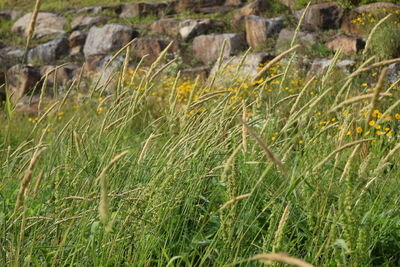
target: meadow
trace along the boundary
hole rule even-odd
[[[399,80],[389,83],[387,67],[400,59],[380,59],[376,56],[367,57],[349,73],[335,68],[336,63],[342,56],[340,50],[333,56],[331,65],[322,76],[307,77],[296,63],[303,57],[295,38],[290,48],[260,67],[254,78],[241,72],[242,64],[227,66],[220,55],[215,72],[209,79],[185,78],[173,67],[176,59],[168,60],[166,56],[167,48],[151,66],[144,66],[141,61],[134,70],[125,63],[115,74],[112,86],[85,83],[79,78],[63,93],[52,99],[44,97],[45,85],[41,89],[38,113],[18,112],[17,106],[8,97],[2,104],[0,119],[0,264],[5,266],[258,266],[263,263],[279,266],[290,264],[297,266],[400,266],[400,91]],[[129,57],[129,51],[122,49],[118,52]]]

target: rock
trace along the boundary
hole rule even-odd
[[[271,55],[266,53],[250,53],[243,61],[243,56],[235,56],[230,58],[226,58],[223,62],[214,83],[217,86],[231,86],[234,81],[234,77],[237,72],[237,76],[244,80],[252,80],[256,76],[260,69],[261,65],[274,58],[275,57]],[[212,69],[210,74],[210,78],[212,78],[216,75],[219,65],[215,64]],[[241,67],[238,69],[239,65]]]
[[[387,81],[391,83],[395,83],[396,81],[400,79],[400,63],[394,63],[388,66],[387,77]]]
[[[314,4],[309,7],[309,9],[304,18],[303,27],[307,29],[318,30],[322,30],[337,29],[341,27],[341,25],[344,13],[344,9],[340,5],[335,2],[322,2],[324,3]]]
[[[5,47],[7,48],[0,49],[0,72],[4,72],[5,71],[9,68],[21,62],[24,55],[24,49]]]
[[[196,8],[192,10],[197,13],[208,14],[210,15],[218,13],[219,14],[226,14],[236,8],[233,6],[217,5],[219,6],[215,6]]]
[[[3,44],[0,40],[0,49],[1,49],[5,47],[4,42]]]
[[[193,56],[198,59],[205,63],[210,63],[218,59],[224,42],[226,39],[226,46],[224,50],[223,56],[226,57],[230,56],[238,52],[246,45],[245,42],[244,35],[240,33],[227,33],[223,34],[219,34],[203,35],[196,37],[193,41]]]
[[[152,32],[163,35],[174,36],[174,37],[178,35],[180,22],[174,19],[170,18],[166,19],[162,19],[154,21],[149,25],[149,28]]]
[[[64,86],[71,83],[73,78],[77,73],[79,69],[80,68],[76,65],[72,64],[68,64],[68,65],[59,66],[59,67],[52,65],[41,66],[39,71],[42,77],[46,76],[47,74],[47,86],[50,87],[56,86],[59,87]]]
[[[150,15],[159,16],[171,13],[173,8],[172,4],[168,2],[159,2],[155,3],[149,2],[142,2],[138,3],[132,3],[123,5],[121,11],[120,18],[127,18],[142,17]]]
[[[48,63],[53,62],[62,57],[69,54],[69,41],[65,36],[61,36],[51,41],[37,46],[29,51],[28,56],[28,62],[32,63],[33,62]]]
[[[181,71],[181,77],[186,78],[188,78],[195,79],[198,75],[201,79],[205,80],[208,76],[210,71],[210,67],[206,66],[202,66],[198,67],[185,69]]]
[[[98,26],[107,23],[107,22],[109,19],[109,17],[105,16],[97,16],[93,17],[81,16],[77,16],[71,23],[71,27],[73,31],[86,29],[91,27],[94,26]]]
[[[225,2],[225,0],[177,0],[174,6],[175,6],[175,11],[179,13],[180,12],[190,9],[196,9],[215,6],[220,6],[224,4]]]
[[[35,30],[33,36],[34,39],[40,38],[45,36],[56,35],[61,35],[65,33],[64,28],[67,22],[65,18],[56,14],[47,12],[39,12],[36,23]],[[31,21],[32,13],[28,13],[16,21],[12,27],[12,32],[16,33],[21,34],[26,38],[28,34],[30,21]]]
[[[330,59],[315,59],[312,63],[311,67],[308,73],[307,74],[307,79],[308,79],[315,75],[316,76],[321,76],[325,74],[332,62],[332,60]],[[337,62],[335,67],[339,70],[341,71],[350,72],[352,67],[355,63],[355,61],[351,60],[343,60]]]
[[[356,12],[360,14],[363,13],[374,13],[378,11],[383,11],[384,8],[387,11],[393,11],[400,10],[400,5],[388,2],[375,2],[377,3],[372,3],[364,5],[362,5],[354,9],[354,12]]]
[[[283,27],[283,18],[279,17],[271,19],[262,18],[257,16],[252,15],[246,17],[245,23],[246,31],[246,40],[248,44],[252,47],[257,47],[265,43],[269,37],[280,32]]]
[[[36,93],[41,86],[39,83],[41,79],[39,68],[34,67],[27,65],[18,64],[10,68],[7,72],[7,80],[9,88],[11,95],[11,99],[16,102],[24,95],[31,92],[34,89]]]
[[[247,1],[245,0],[228,0],[225,2],[225,6],[240,7],[241,7],[245,4],[246,4]]]
[[[376,2],[378,3],[373,3],[365,5],[360,6],[346,13],[343,19],[342,26],[341,28],[343,32],[353,35],[362,36],[366,38],[368,37],[369,31],[363,30],[363,24],[356,21],[364,16],[363,14],[369,16],[366,14],[371,14],[375,16],[383,18],[384,11],[395,13],[400,11],[400,5],[395,4],[386,2]]]
[[[0,21],[5,20],[15,20],[20,16],[22,12],[21,11],[13,10],[3,10],[5,11],[0,11]]]
[[[89,31],[84,47],[84,53],[85,57],[93,55],[104,55],[121,48],[134,38],[138,36],[138,32],[130,27],[125,26],[121,24],[108,24],[101,28],[94,26]]]
[[[115,12],[116,14],[120,14],[121,12],[121,5],[118,5],[114,6],[97,6],[85,7],[80,9],[75,12],[78,14],[98,14],[102,12],[107,11]]]
[[[234,14],[233,19],[233,23],[237,26],[243,22],[245,17],[247,16],[254,15],[259,15],[264,11],[267,9],[267,5],[266,1],[262,0],[256,0],[241,8],[238,12]]]
[[[145,63],[153,63],[158,57],[164,49],[168,46],[171,41],[169,40],[164,40],[159,38],[147,37],[139,38],[132,44],[132,53],[139,58],[141,58],[147,55],[145,59]],[[172,53],[179,54],[180,50],[177,42],[173,40],[173,44],[169,49],[168,53]]]
[[[206,34],[211,30],[222,29],[225,25],[225,23],[219,21],[208,19],[194,19],[190,20],[186,20],[180,23],[179,28],[180,26],[179,32],[182,39],[186,41],[192,39],[197,36],[200,35]]]
[[[70,55],[73,56],[75,56],[83,52],[84,45],[87,37],[87,33],[79,31],[75,31],[73,32],[72,32],[69,38]]]
[[[343,53],[348,56],[354,55],[365,47],[365,43],[364,40],[358,37],[344,34],[338,34],[326,42],[325,45],[329,48],[335,51],[342,49]]]
[[[287,30],[288,29],[284,29],[280,31],[278,38],[276,42],[276,50],[279,51],[285,50],[288,48],[294,37],[295,31]],[[297,38],[298,38],[296,43],[298,43],[302,45],[302,46],[309,47],[318,42],[318,36],[314,33],[305,32],[300,31],[298,34]]]

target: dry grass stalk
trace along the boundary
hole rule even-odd
[[[377,95],[378,96],[392,96],[392,94],[388,93],[379,93],[379,95],[376,94],[376,93],[372,93],[370,94],[353,97],[342,102],[336,106],[332,108],[329,112],[334,112],[339,109],[347,105],[351,104],[364,100],[373,98]]]
[[[280,219],[277,231],[275,233],[275,238],[273,247],[273,251],[274,251],[278,248],[279,248],[282,238],[283,230],[285,226],[290,213],[290,207],[291,206],[287,205],[284,210]]]
[[[109,218],[109,206],[108,191],[108,187],[106,178],[106,174],[109,169],[117,162],[128,153],[128,151],[124,151],[113,158],[110,162],[107,167],[103,169],[103,170],[99,176],[96,180],[100,180],[100,195],[99,212],[99,216],[101,221],[105,224],[108,222]]]
[[[257,81],[272,65],[276,63],[280,60],[285,56],[295,50],[300,47],[300,45],[296,45],[283,52],[279,55],[277,56],[265,65],[257,74],[253,79],[253,81]]]
[[[32,177],[32,174],[37,163],[41,155],[46,149],[47,148],[43,148],[41,149],[36,151],[32,157],[29,166],[26,171],[21,183],[20,189],[18,193],[16,202],[15,206],[15,210],[18,210],[23,204],[27,189]]]
[[[315,76],[313,76],[305,85],[302,89],[298,95],[298,96],[290,111],[290,114],[292,114],[297,107],[297,106],[299,103],[301,98],[304,94],[306,91],[306,90],[311,83],[313,80],[314,82]]]
[[[378,82],[374,90],[375,90],[374,95],[371,102],[371,106],[367,119],[366,123],[372,119],[373,115],[373,111],[377,105],[378,103],[378,98],[380,94],[380,92],[384,84],[384,79],[386,75],[387,71],[387,67],[385,67],[381,72],[379,77]]]
[[[27,39],[25,49],[24,60],[26,62],[29,49],[30,44],[33,37],[34,32],[37,18],[40,9],[41,1],[42,0],[36,0],[36,1],[33,13],[32,14],[31,20],[28,28]]]
[[[236,202],[250,197],[251,195],[251,193],[247,193],[249,194],[244,194],[233,198],[228,201],[221,206],[220,211],[224,210],[224,209],[230,205],[234,204]]]
[[[262,149],[266,155],[269,160],[275,164],[286,174],[286,169],[284,165],[281,160],[272,153],[264,143],[260,137],[251,129],[249,125],[240,118],[238,118],[239,120],[242,124],[247,130],[249,134],[253,137]]]
[[[145,156],[150,144],[151,140],[158,137],[162,135],[161,134],[159,135],[155,135],[152,133],[151,133],[147,140],[146,140],[142,150],[139,157],[137,161],[137,163],[141,163],[141,162]]]
[[[292,257],[285,253],[265,253],[263,254],[258,254],[252,257],[251,260],[256,260],[264,264],[272,264],[276,262],[301,267],[312,267],[314,266],[304,261],[294,257]]]
[[[356,154],[360,146],[361,145],[359,143],[353,150],[346,163],[345,167],[339,180],[339,182],[342,182],[344,178],[348,173],[351,167],[351,165],[352,161]],[[367,143],[362,143],[365,144]]]
[[[247,150],[247,130],[245,126],[243,124],[242,129],[242,140],[243,150],[246,154]],[[247,117],[246,106],[243,100],[243,108],[242,119],[245,123],[247,119]]]
[[[44,172],[42,169],[39,174],[34,187],[33,194],[36,194],[38,192],[40,184],[41,184],[44,174]]]
[[[350,147],[354,145],[357,145],[361,143],[368,142],[376,139],[374,138],[371,138],[367,139],[359,140],[349,143],[348,143],[340,147],[332,152],[325,158],[319,163],[318,164],[314,166],[313,171],[317,170],[319,168],[323,165],[333,156],[337,153]]]

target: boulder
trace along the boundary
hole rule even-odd
[[[7,72],[7,80],[12,100],[16,102],[24,95],[31,92],[32,90],[39,91],[40,87],[40,83],[41,77],[39,68],[26,65],[19,64],[10,68]]]
[[[246,17],[245,23],[246,33],[246,40],[248,44],[252,47],[257,47],[264,44],[267,40],[269,38],[274,34],[278,33],[282,30],[283,26],[283,18],[279,17],[270,19],[258,17],[258,16],[251,15]]]
[[[243,61],[243,56],[236,56],[229,58],[224,59],[219,72],[217,75],[218,65],[216,64],[214,65],[210,73],[210,78],[212,78],[217,74],[214,85],[219,86],[231,86],[234,81],[235,76],[239,77],[244,80],[252,80],[256,76],[260,69],[263,64],[275,57],[271,55],[266,53],[249,53]]]
[[[142,38],[138,38],[132,45],[132,52],[136,57],[141,58],[146,56],[145,61],[147,63],[153,63],[158,57],[164,49],[168,46],[171,41],[153,37],[144,37]],[[169,49],[168,53],[174,54],[179,54],[180,52],[179,46],[177,42],[173,40],[173,44]]]
[[[39,12],[37,17],[35,29],[33,36],[34,39],[40,38],[45,36],[56,35],[61,35],[65,33],[64,27],[68,21],[65,18],[56,14],[47,12]],[[28,13],[16,21],[12,27],[12,32],[16,33],[21,34],[25,37],[28,35],[29,27],[31,21],[32,13]]]
[[[387,81],[390,83],[394,83],[398,80],[400,79],[400,63],[394,63],[388,66],[387,77]]]
[[[25,52],[24,49],[20,48],[16,48],[6,47],[7,48],[0,49],[0,72],[5,71],[9,68],[21,62]]]
[[[141,2],[137,3],[131,3],[123,5],[121,11],[120,18],[129,18],[142,17],[150,15],[159,16],[171,13],[173,8],[172,4],[168,2],[159,2],[155,3],[149,2]]]
[[[181,77],[186,78],[195,79],[198,75],[201,79],[205,80],[208,76],[210,71],[210,67],[206,66],[199,66],[201,67],[197,67],[185,69],[181,71]]]
[[[375,2],[377,3],[373,3],[362,5],[354,9],[354,12],[356,12],[360,14],[363,13],[374,13],[378,11],[382,11],[384,10],[389,11],[393,11],[400,10],[400,5],[394,3],[386,2]]]
[[[341,27],[342,20],[344,15],[344,10],[338,3],[334,2],[324,2],[322,3],[314,4],[310,6],[304,18],[302,26],[306,29],[317,30],[322,30],[337,29]]]
[[[191,19],[183,21],[182,21],[179,26],[180,27],[179,32],[182,39],[186,41],[192,39],[197,36],[200,35],[206,34],[211,30],[216,30],[224,28],[225,24],[224,22],[214,20],[210,19]]]
[[[179,13],[180,12],[190,9],[196,9],[208,7],[219,6],[223,5],[225,2],[225,0],[177,0],[175,3],[175,11]]]
[[[332,60],[330,59],[315,59],[312,63],[309,71],[307,75],[307,79],[315,75],[316,76],[321,76],[325,74],[332,62]],[[350,72],[355,63],[355,61],[351,60],[343,60],[337,62],[335,67],[336,67],[339,71]]]
[[[70,53],[71,56],[75,56],[83,52],[84,45],[87,37],[87,33],[80,31],[73,31],[69,37],[69,41]]]
[[[354,55],[365,47],[365,43],[363,39],[356,36],[352,36],[345,34],[338,34],[333,37],[325,43],[326,46],[331,49],[335,51],[342,49],[343,53],[348,56]]]
[[[117,14],[120,14],[121,12],[121,5],[118,5],[114,6],[95,6],[85,7],[80,9],[75,12],[78,14],[98,14],[102,12],[107,11],[113,12]]]
[[[73,64],[70,64],[66,65],[59,66],[49,65],[41,66],[39,71],[42,77],[46,76],[47,74],[47,86],[49,87],[58,86],[56,87],[64,86],[71,83],[74,76],[76,76],[78,72],[79,68],[77,65]]]
[[[294,37],[295,31],[284,29],[280,31],[278,38],[276,42],[276,50],[279,51],[285,50],[288,48]],[[297,37],[297,41],[296,43],[300,44],[305,47],[310,47],[314,44],[318,42],[318,38],[317,34],[313,33],[299,31]]]
[[[85,57],[96,55],[104,55],[114,51],[121,48],[134,38],[138,36],[138,32],[132,28],[121,24],[108,24],[101,28],[96,26],[92,27],[89,32],[83,49]]]
[[[228,0],[225,2],[225,6],[240,7],[241,7],[246,4],[247,1],[245,0]]]
[[[241,8],[238,12],[234,14],[233,19],[233,23],[237,26],[243,22],[245,17],[247,16],[254,15],[259,15],[264,11],[267,9],[268,5],[267,6],[267,1],[261,0],[256,0]]]
[[[87,16],[77,16],[71,23],[71,27],[73,31],[87,29],[93,26],[98,26],[107,23],[107,22],[109,19],[109,17],[105,16],[93,16],[95,17]]]
[[[29,51],[28,56],[28,62],[33,63],[31,62],[49,63],[53,62],[62,57],[69,54],[69,41],[65,36],[61,36],[51,41],[37,46]]]
[[[2,10],[4,11],[0,11],[0,21],[5,20],[15,20],[20,16],[22,12],[21,11],[13,10]]]
[[[153,32],[157,34],[172,36],[174,36],[174,37],[178,35],[180,22],[176,20],[171,18],[166,18],[168,19],[162,19],[154,21],[149,25],[149,29]]]
[[[223,54],[224,58],[235,54],[238,52],[246,45],[244,35],[240,33],[226,33],[224,34],[219,34],[203,35],[196,37],[193,41],[193,56],[198,59],[205,63],[210,63],[218,59],[220,55],[221,51],[224,41],[226,41],[226,45]]]

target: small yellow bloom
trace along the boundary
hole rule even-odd
[[[363,88],[364,87],[367,87],[369,85],[366,83],[362,83]]]
[[[396,119],[399,120],[400,120],[400,114],[398,113],[396,113],[395,116]]]
[[[375,121],[374,120],[370,120],[372,121],[369,121],[369,126],[374,126],[375,125]]]
[[[366,131],[364,135],[366,136],[370,134],[370,131],[367,131],[367,133]]]
[[[299,140],[299,144],[303,144],[304,143],[303,140]]]
[[[377,136],[378,135],[382,135],[383,133],[384,132],[377,130],[379,131],[376,131]]]
[[[276,140],[276,137],[274,136],[272,137],[271,138],[272,141]]]
[[[363,131],[362,127],[357,127],[356,130],[357,133],[361,133]]]
[[[386,133],[386,135],[387,137],[391,137],[392,136],[392,132],[390,131]]]
[[[346,134],[347,136],[351,135],[351,131],[348,131]]]
[[[380,125],[378,125],[374,128],[378,130],[382,128]]]

